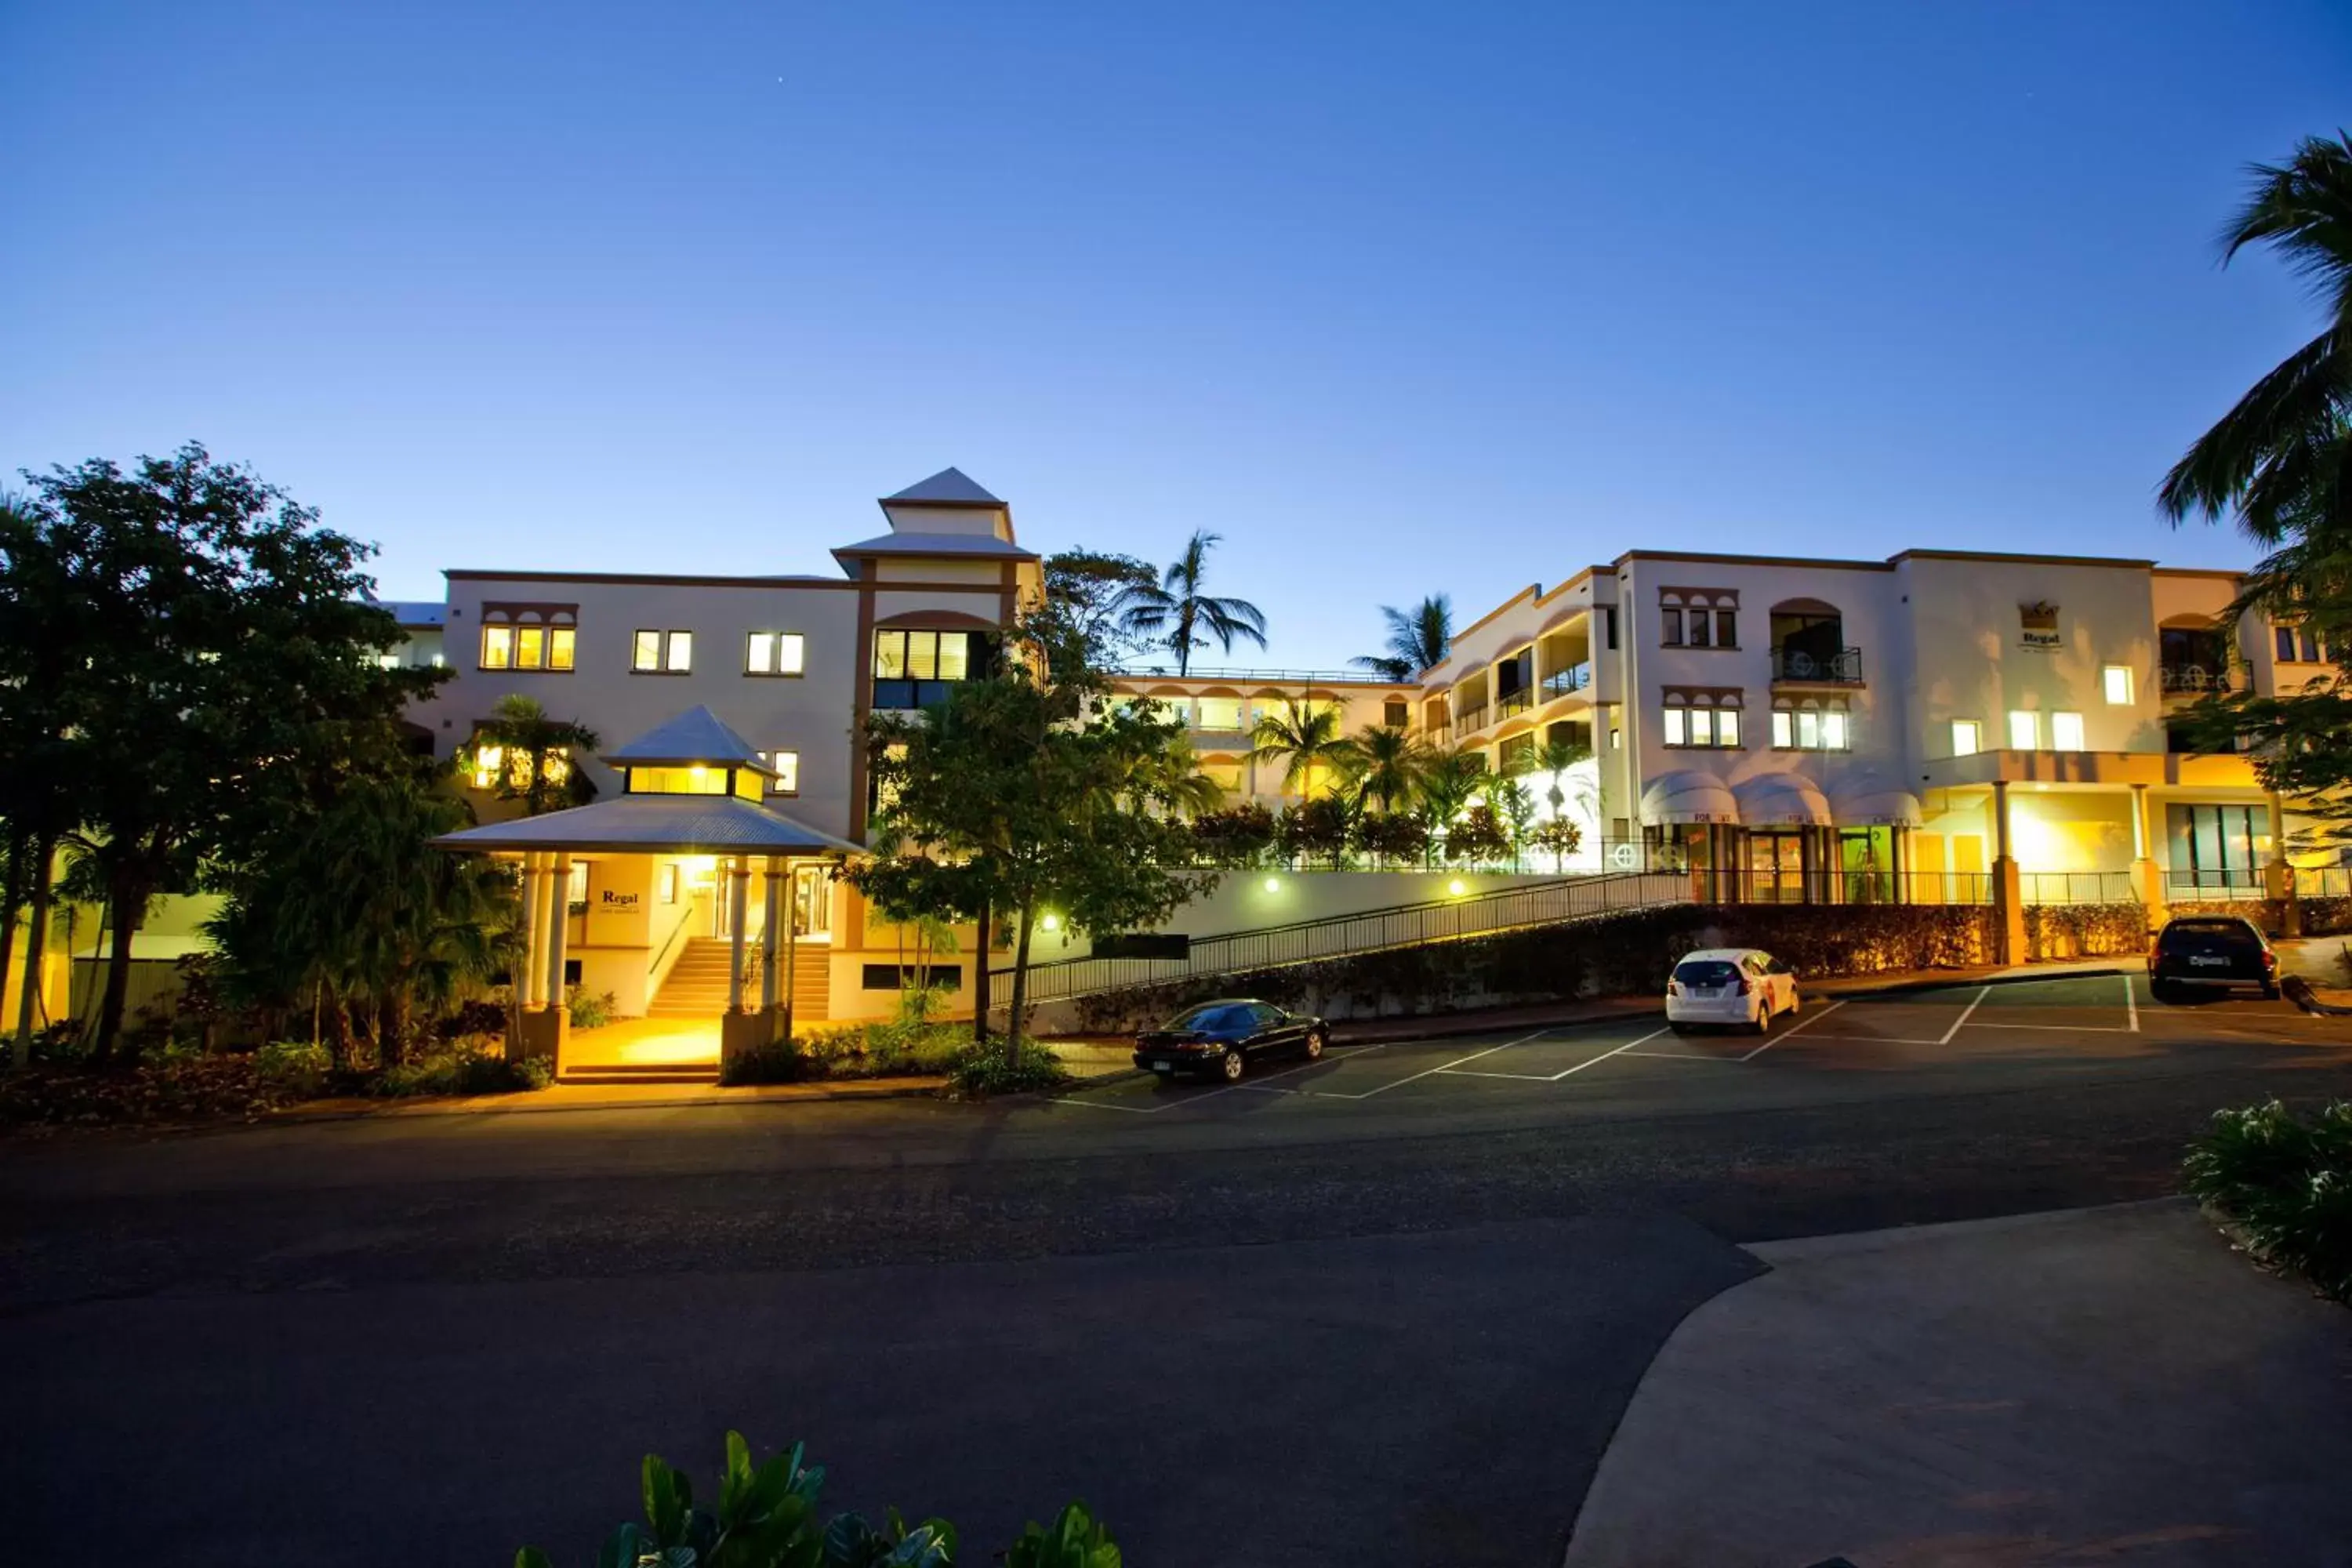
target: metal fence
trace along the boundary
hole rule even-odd
[[[2261,868],[2232,868],[2225,869],[2192,869],[2170,871],[2166,878],[2167,897],[2176,902],[2245,900],[2253,901],[2267,899],[2269,888],[2266,872]],[[2318,868],[2294,868],[2293,877],[2295,896],[2300,899],[2352,898],[2352,865]]]
[[[1576,878],[1235,932],[1192,938],[1183,958],[1084,957],[1034,964],[1029,970],[1028,1001],[1043,1003],[1129,986],[1260,969],[1573,921],[1621,910],[1687,901],[1693,897],[1690,878],[1672,874],[1632,873]],[[1010,1005],[1013,975],[1010,970],[991,971],[988,993],[991,1006]]]

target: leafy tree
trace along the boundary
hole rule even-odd
[[[1261,803],[1250,802],[1230,808],[1203,814],[1194,818],[1191,826],[1197,857],[1220,866],[1247,866],[1255,864],[1276,842],[1279,826],[1272,812]]]
[[[1333,704],[1304,705],[1295,700],[1287,702],[1282,711],[1261,713],[1253,730],[1252,761],[1285,763],[1283,780],[1285,791],[1307,794],[1316,783],[1318,771],[1327,779],[1345,772],[1355,754],[1353,744],[1342,735],[1340,713]]]
[[[1397,862],[1423,861],[1429,853],[1430,838],[1428,826],[1416,816],[1400,813],[1380,814],[1364,813],[1355,820],[1349,839],[1355,847],[1382,865]]]
[[[1427,746],[1401,727],[1375,726],[1362,730],[1352,739],[1350,753],[1343,760],[1345,782],[1361,802],[1377,803],[1382,815],[1394,815],[1400,803],[1412,800],[1432,756]]]
[[[2253,614],[2306,628],[2333,650],[2352,647],[2352,136],[2305,139],[2284,166],[2254,165],[2249,198],[2221,236],[2225,264],[2249,246],[2266,246],[2308,282],[2324,316],[2322,331],[2258,381],[2175,465],[2159,489],[2159,502],[2170,520],[2233,518],[2242,531],[2270,552],[2245,580],[2230,618]],[[2189,716],[2213,750],[2249,743],[2258,775],[2269,788],[2304,797],[2304,809],[2320,820],[2313,843],[2352,846],[2352,679],[2339,671],[2290,693],[2210,697]]]
[[[1069,642],[1087,668],[1114,668],[1139,656],[1147,645],[1143,638],[1127,629],[1122,616],[1129,595],[1159,587],[1159,571],[1147,562],[1125,554],[1073,549],[1046,557],[1043,568],[1046,606],[1066,625]]]
[[[1480,752],[1466,748],[1433,755],[1423,771],[1418,783],[1418,811],[1429,832],[1433,847],[1441,841],[1449,840],[1459,822],[1482,795],[1490,782]]]
[[[1492,862],[1502,859],[1513,850],[1511,836],[1494,805],[1482,801],[1465,811],[1447,829],[1443,846],[1448,861]]]
[[[602,742],[595,731],[576,722],[552,719],[540,702],[521,693],[501,697],[476,734],[476,748],[498,747],[498,765],[492,770],[495,798],[522,803],[526,817],[588,804],[595,797],[596,786],[573,754],[593,754]]]
[[[1124,591],[1119,601],[1120,625],[1128,632],[1169,648],[1175,656],[1179,676],[1188,674],[1192,653],[1213,641],[1228,656],[1236,638],[1265,647],[1266,641],[1265,617],[1254,605],[1237,598],[1210,596],[1204,590],[1206,556],[1222,536],[1202,530],[1194,533],[1179,559],[1167,567],[1157,584],[1139,584]]]
[[[19,1068],[28,1064],[39,996],[37,981],[48,936],[58,851],[65,835],[79,819],[70,763],[72,722],[64,705],[64,682],[80,648],[69,633],[83,609],[46,541],[39,514],[27,497],[0,493],[0,732],[9,739],[10,764],[0,768],[0,819],[5,819],[5,887],[0,887],[0,995],[5,993],[20,910],[28,903],[20,1008],[15,1020],[0,1019],[0,1027],[14,1026],[12,1062]]]
[[[218,864],[301,801],[320,799],[341,776],[401,748],[401,710],[445,677],[443,671],[382,668],[377,656],[403,640],[394,617],[370,600],[369,547],[318,525],[318,513],[193,443],[166,458],[141,458],[130,473],[103,459],[32,476],[32,527],[12,529],[0,582],[9,628],[36,634],[32,647],[12,634],[0,647],[0,684],[26,682],[23,700],[58,727],[44,752],[45,784],[68,791],[76,818],[64,838],[82,854],[100,886],[112,944],[92,1051],[103,1061],[121,1037],[134,939],[154,896],[203,887]]]
[[[1337,869],[1351,836],[1354,815],[1345,798],[1335,795],[1325,795],[1299,803],[1283,812],[1278,829],[1279,841],[1286,855],[1301,863],[1321,857]]]
[[[1533,791],[1517,778],[1498,781],[1489,793],[1489,804],[1493,806],[1507,841],[1513,871],[1521,869],[1523,851],[1532,843],[1537,819],[1537,803]]]
[[[1145,751],[1133,759],[1126,787],[1132,799],[1176,816],[1193,818],[1216,811],[1223,803],[1225,789],[1202,771],[1190,736],[1180,730],[1168,734],[1161,746]]]
[[[1450,651],[1453,631],[1449,596],[1441,594],[1429,596],[1409,611],[1385,605],[1380,607],[1388,633],[1383,653],[1356,658],[1350,662],[1397,683],[1416,681],[1421,672],[1443,661]]]
[[[1545,796],[1556,818],[1562,813],[1568,797],[1559,777],[1592,756],[1591,747],[1563,735],[1553,735],[1522,756],[1517,773],[1545,779]]]
[[[892,919],[935,915],[980,922],[982,952],[989,951],[988,922],[1000,911],[1014,922],[1010,1054],[1017,1060],[1025,1008],[1032,939],[1039,917],[1049,910],[1080,934],[1114,932],[1153,925],[1214,881],[1178,874],[1192,846],[1186,827],[1140,808],[1130,789],[1141,759],[1165,752],[1177,731],[1166,719],[1108,700],[1107,682],[1063,644],[1067,628],[1031,620],[1015,638],[1043,657],[1003,660],[989,679],[958,683],[946,700],[919,716],[887,713],[870,716],[865,741],[880,802],[869,859],[845,873]],[[975,998],[975,1037],[985,1040],[986,996]]]

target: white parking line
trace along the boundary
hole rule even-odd
[[[1360,1100],[1461,1065],[1541,1037],[1551,1030],[1540,1029],[1527,1036],[1474,1052],[1444,1064],[1358,1094],[1349,1095],[1334,1094],[1328,1091],[1299,1091],[1312,1093],[1317,1097],[1341,1100]]]
[[[1988,985],[1980,988],[1977,996],[1940,1039],[1933,1043],[1940,1045],[1948,1044],[1990,992],[1991,987]]]
[[[1259,1089],[1268,1093],[1302,1094],[1308,1091],[1265,1087],[1261,1082],[1234,1082],[1194,1095],[1147,1108],[1078,1099],[1074,1096],[1053,1099],[1046,1103],[1149,1115],[1185,1107],[1238,1089]],[[1381,1049],[1394,1042],[1376,1042],[1359,1046],[1328,1049],[1322,1058],[1301,1061],[1262,1076],[1267,1078],[1286,1076],[1344,1055],[1353,1056]]]
[[[1739,1062],[1747,1062],[1783,1040],[1791,1037],[1825,1018],[1846,1004],[1843,999],[1819,1011],[1812,1016],[1791,1026],[1778,1037],[1768,1039],[1750,1051],[1736,1058]]]
[[[2125,986],[2128,1020],[2128,1032],[2139,1032],[2139,1020],[2132,978],[2127,972],[2123,977]]]

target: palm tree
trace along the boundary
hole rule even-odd
[[[592,752],[602,743],[594,731],[583,724],[551,719],[540,702],[527,696],[513,694],[499,699],[476,737],[477,756],[486,764],[497,799],[522,801],[527,817],[590,802],[596,794],[594,783],[572,759],[572,752]],[[495,747],[495,761],[481,754]]]
[[[2262,563],[2242,603],[2289,607],[2312,597],[2352,587],[2346,546],[2352,534],[2352,136],[2339,131],[2336,139],[2307,138],[2285,166],[2254,165],[2249,200],[2220,237],[2224,265],[2248,245],[2267,244],[2308,281],[2327,315],[2322,331],[2259,380],[2174,466],[2158,491],[2161,508],[2176,523],[2195,514],[2212,521],[2233,514],[2245,534],[2263,545],[2285,548]]]
[[[1536,823],[1536,798],[1532,790],[1519,779],[1505,779],[1488,793],[1508,840],[1513,872],[1522,869],[1522,851],[1530,840]]]
[[[1380,609],[1389,632],[1383,654],[1356,657],[1350,663],[1373,671],[1391,681],[1402,683],[1415,681],[1421,672],[1443,661],[1450,651],[1452,637],[1450,597],[1441,594],[1426,597],[1410,612],[1384,605]]]
[[[1351,763],[1355,744],[1342,735],[1339,709],[1329,704],[1306,706],[1295,700],[1286,703],[1285,712],[1262,712],[1252,732],[1253,747],[1248,755],[1253,762],[1286,761],[1283,782],[1286,793],[1296,786],[1301,795],[1311,793],[1318,767],[1335,773],[1344,772]]]
[[[1128,789],[1137,800],[1158,805],[1172,816],[1193,819],[1221,808],[1225,794],[1224,788],[1202,771],[1191,737],[1177,731],[1167,736],[1161,744],[1141,752],[1128,762]]]
[[[1485,792],[1490,782],[1481,752],[1467,748],[1434,755],[1423,769],[1418,781],[1419,809],[1431,832],[1431,847],[1433,852],[1443,836]]]
[[[1513,772],[1517,775],[1539,775],[1547,781],[1545,795],[1555,817],[1559,816],[1567,798],[1559,776],[1593,755],[1590,746],[1556,734],[1538,746],[1522,755]]]
[[[1214,638],[1223,652],[1229,655],[1235,638],[1246,639],[1263,649],[1266,642],[1264,616],[1255,605],[1242,599],[1210,596],[1202,591],[1207,553],[1222,536],[1202,530],[1194,533],[1179,559],[1167,567],[1159,584],[1137,584],[1120,595],[1120,623],[1127,631],[1164,643],[1175,655],[1179,676],[1188,674],[1191,653]]]
[[[1379,726],[1362,729],[1352,741],[1352,753],[1346,761],[1346,779],[1362,801],[1378,802],[1382,815],[1393,814],[1399,801],[1411,799],[1431,756],[1427,746],[1402,728]]]

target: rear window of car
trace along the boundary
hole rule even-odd
[[[1721,960],[1690,960],[1680,963],[1674,972],[1674,979],[1685,984],[1712,986],[1731,984],[1738,976],[1738,968],[1731,962]]]
[[[1227,1028],[1248,1027],[1252,1012],[1247,1006],[1229,1004],[1198,1007],[1179,1016],[1163,1026],[1170,1031],[1193,1031],[1213,1032]]]
[[[2221,947],[2251,952],[2261,950],[2261,939],[2249,926],[2236,921],[2178,921],[2167,927],[2159,936],[2159,944],[2166,947],[2192,946],[2202,949]]]

